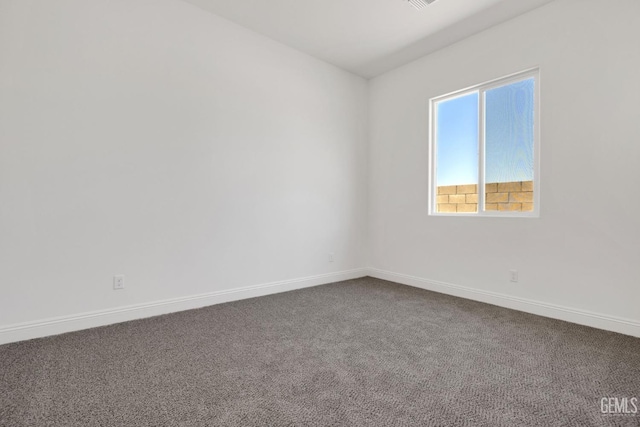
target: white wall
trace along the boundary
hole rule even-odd
[[[190,296],[308,277],[320,282],[369,264],[376,275],[411,283],[410,278],[443,285],[442,291],[456,293],[448,284],[464,286],[463,296],[498,295],[626,319],[638,326],[640,319],[637,261],[640,257],[640,203],[635,190],[640,181],[639,56],[638,52],[640,1],[560,0],[370,81],[360,79],[177,0],[55,0],[0,0],[0,334],[8,331],[4,341],[89,326],[85,317],[67,326],[21,334],[21,323],[91,312],[108,312],[161,300],[182,300],[188,308]],[[542,210],[540,219],[427,217],[428,98],[537,65],[542,69]],[[112,291],[112,275],[126,274],[126,291]],[[507,269],[520,270],[520,284],[509,284]],[[327,252],[336,252],[335,263],[327,263]]]
[[[367,81],[251,32],[178,0],[0,0],[0,329],[9,325],[292,279],[350,270],[364,265],[363,246],[366,230],[366,143]],[[112,290],[112,275],[125,274],[127,289],[118,292]],[[335,262],[328,263],[328,252],[335,252]]]
[[[554,305],[607,317],[628,319],[640,333],[640,289],[637,269],[640,262],[640,196],[638,192],[640,148],[640,2],[636,0],[559,0],[370,81],[370,263],[382,277],[422,283],[433,288],[499,303],[522,301],[537,302],[539,308]],[[429,98],[535,66],[541,67],[541,218],[533,219],[427,217],[428,177],[428,102]],[[519,269],[521,281],[516,285],[509,283],[508,269]],[[498,300],[491,295],[508,296]]]

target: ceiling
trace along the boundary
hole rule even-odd
[[[184,0],[199,7],[273,39],[366,78],[371,78],[509,19],[554,0],[439,0],[418,11],[406,0],[220,0]]]

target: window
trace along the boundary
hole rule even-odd
[[[430,148],[431,160],[430,201],[429,212],[433,215],[512,216],[534,217],[539,215],[539,73],[537,69],[523,72],[430,100]]]

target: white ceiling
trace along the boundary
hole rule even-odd
[[[306,53],[367,78],[373,77],[483,30],[554,0],[440,0],[418,11],[406,0],[185,0],[206,10]]]

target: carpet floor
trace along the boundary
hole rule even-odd
[[[639,426],[640,415],[605,415],[600,412],[602,397],[640,398],[640,339],[589,328],[370,278],[359,279],[50,337],[0,346],[0,426],[406,426]]]

